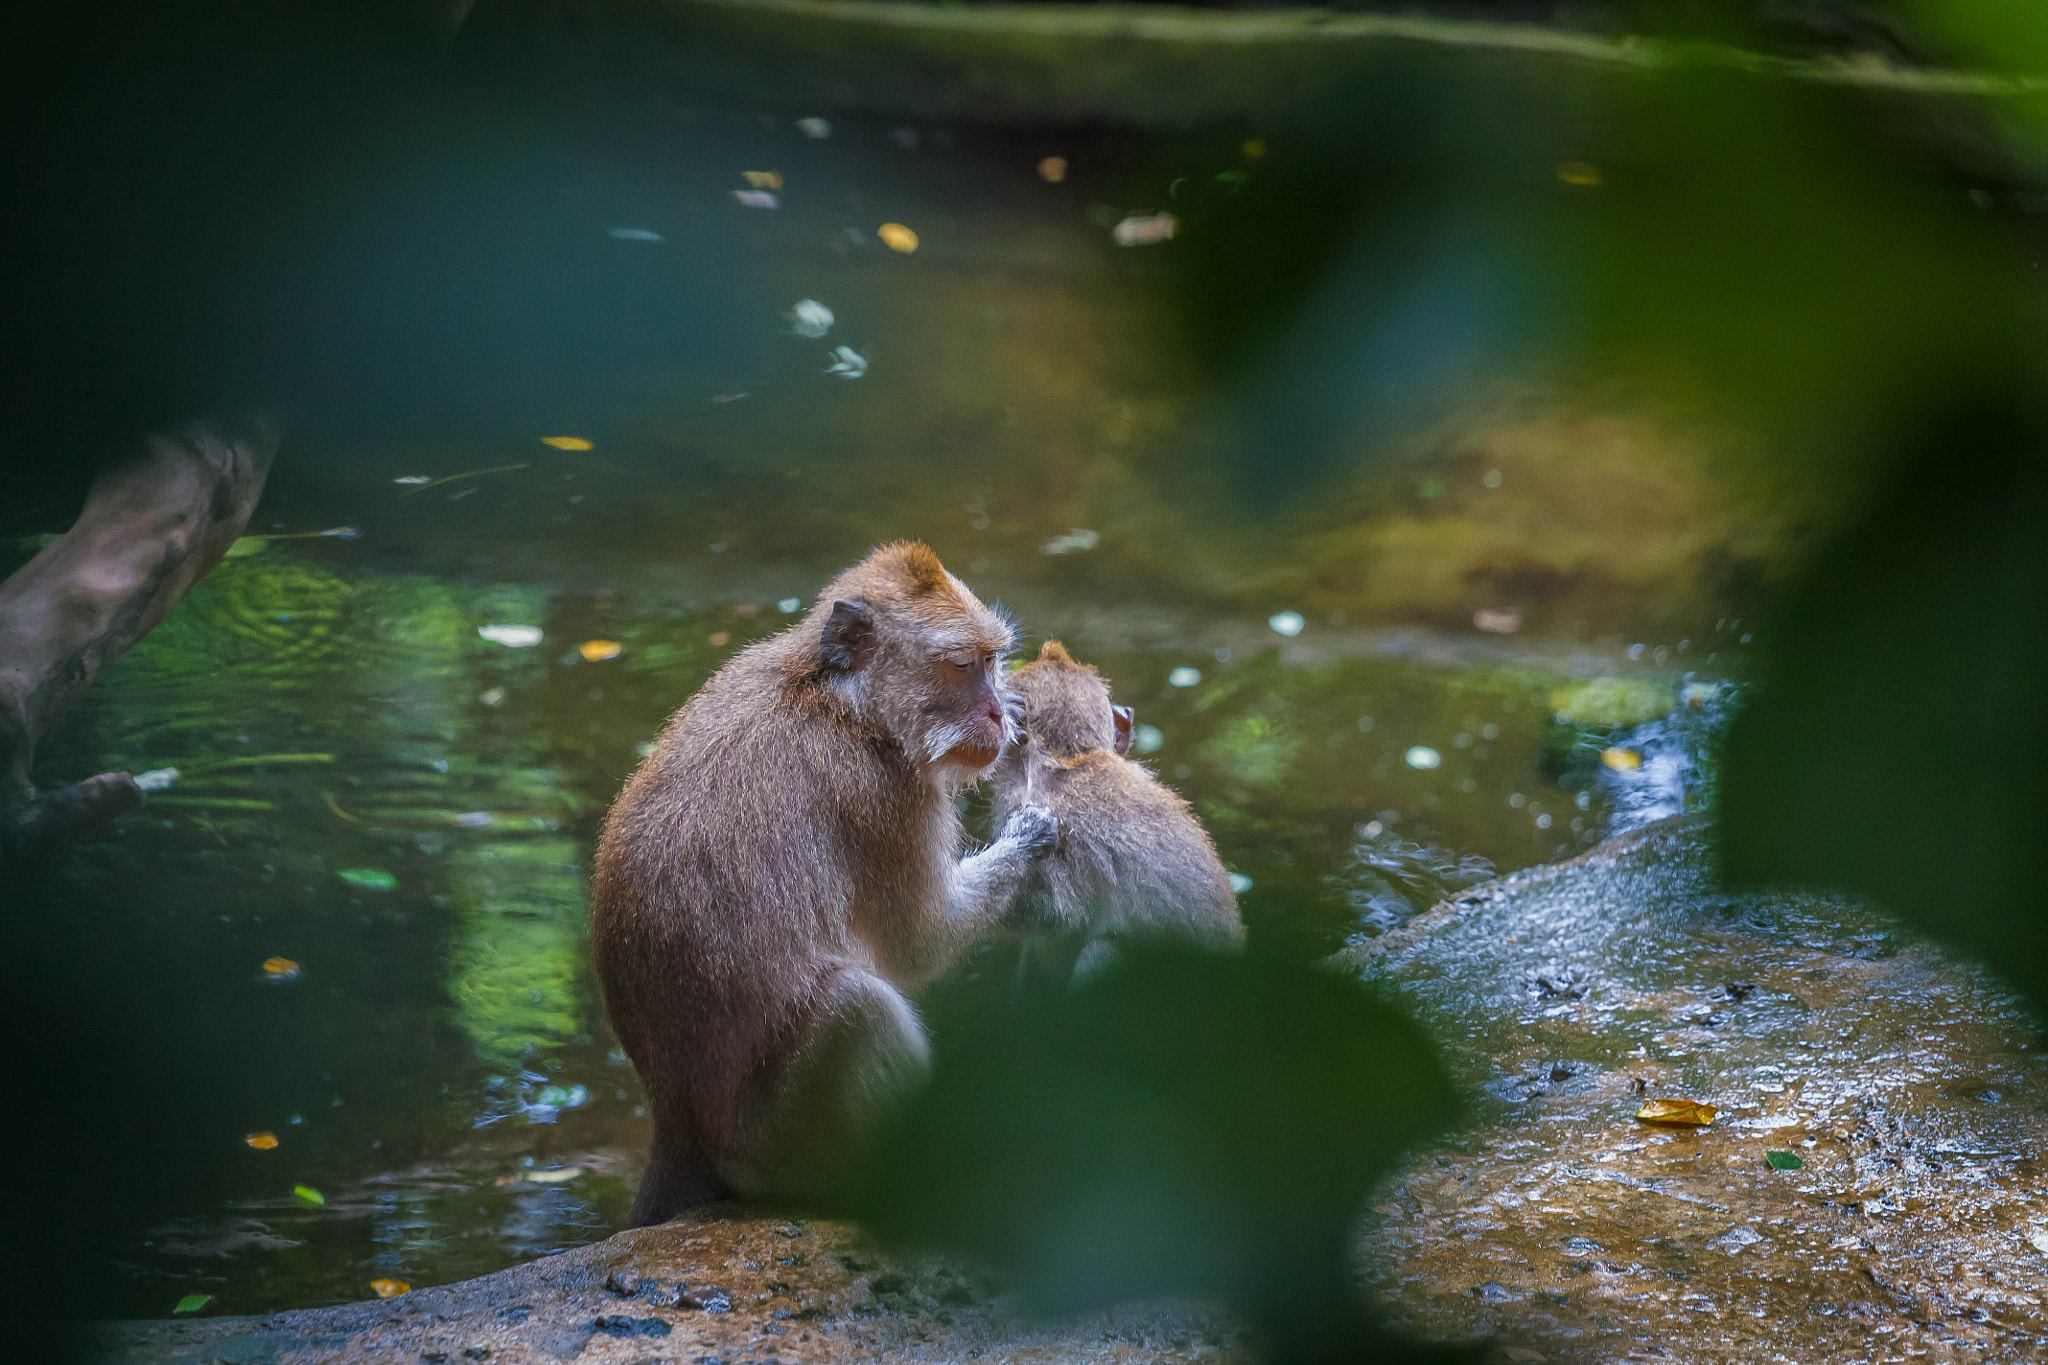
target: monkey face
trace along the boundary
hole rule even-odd
[[[941,721],[927,747],[941,763],[979,773],[997,761],[1009,732],[1006,720],[1006,690],[1001,681],[999,655],[993,648],[975,647],[941,651],[932,658],[932,682],[936,714]]]
[[[883,724],[908,752],[950,779],[975,780],[999,758],[1014,726],[1006,717],[1012,700],[1001,663],[1014,638],[1007,622],[980,602],[963,583],[946,572],[929,548],[912,542],[884,547],[834,581],[828,590],[835,599],[818,626],[818,658],[835,688],[864,715]]]

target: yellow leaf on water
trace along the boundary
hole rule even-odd
[[[1715,1105],[1674,1098],[1658,1098],[1646,1101],[1635,1116],[1640,1120],[1653,1123],[1702,1127],[1712,1124],[1719,1113]]]
[[[907,254],[917,250],[919,243],[918,235],[910,228],[902,224],[893,222],[881,225],[877,230],[877,236],[892,250]]]
[[[371,1281],[369,1285],[380,1299],[386,1299],[407,1293],[411,1287],[410,1282],[389,1278],[379,1278]]]
[[[1632,771],[1641,768],[1642,756],[1638,750],[1616,747],[1608,747],[1601,752],[1601,760],[1604,766],[1615,771]]]
[[[260,1131],[247,1134],[245,1141],[250,1148],[261,1151],[274,1150],[279,1144],[279,1140],[273,1132],[267,1131]]]
[[[779,190],[783,188],[784,183],[782,175],[777,171],[743,171],[742,175],[750,187],[757,189]]]
[[[592,662],[604,661],[616,658],[622,653],[621,643],[614,641],[593,639],[584,642],[578,646],[578,652],[584,660]]]
[[[1600,169],[1588,163],[1575,161],[1563,163],[1557,168],[1557,174],[1560,181],[1570,185],[1582,187],[1591,187],[1599,185],[1602,180]]]
[[[560,450],[571,451],[588,451],[593,449],[593,443],[586,438],[571,436],[550,436],[541,438],[543,443]]]
[[[265,959],[260,967],[267,977],[277,980],[288,980],[300,975],[300,965],[293,960],[279,956]]]

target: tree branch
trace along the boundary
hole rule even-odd
[[[146,437],[141,450],[109,467],[94,480],[77,523],[0,586],[0,864],[51,849],[141,804],[143,796],[127,773],[105,773],[57,790],[38,793],[30,780],[36,745],[105,668],[159,623],[189,586],[213,567],[243,531],[260,495],[279,436],[273,424],[261,420],[231,433],[203,424]]]

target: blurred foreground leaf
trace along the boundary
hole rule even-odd
[[[213,1302],[215,1297],[210,1294],[193,1294],[184,1296],[178,1301],[173,1310],[177,1314],[186,1314],[198,1312]]]
[[[2041,705],[2048,672],[2048,442],[2040,413],[1995,396],[1942,409],[1909,433],[1891,489],[1786,592],[1765,634],[1762,685],[1731,731],[1722,789],[1726,875],[1736,883],[1806,882],[1859,893],[1988,962],[2039,1000],[2048,1000],[2048,860],[2040,831],[2048,817],[2048,716]]]
[[[1044,994],[945,1041],[930,1084],[891,1125],[853,1188],[853,1214],[883,1238],[962,1250],[998,1267],[1042,1310],[1079,1313],[1142,1297],[1189,1295],[1228,1300],[1258,1323],[1282,1359],[1354,1354],[1376,1338],[1360,1317],[1346,1250],[1370,1183],[1412,1145],[1442,1130],[1457,1113],[1452,1091],[1424,1032],[1357,983],[1290,961],[1161,954],[1141,957],[1107,979],[1073,994]],[[1404,1359],[1401,1347],[1379,1342],[1380,1359]]]

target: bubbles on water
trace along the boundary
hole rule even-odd
[[[1283,611],[1268,618],[1268,626],[1276,633],[1289,638],[1299,635],[1305,627],[1305,620],[1301,613],[1293,611]]]
[[[814,339],[824,337],[834,324],[835,315],[829,307],[814,299],[805,298],[797,301],[786,316],[791,321],[794,334],[802,337]]]
[[[1416,745],[1409,748],[1404,755],[1404,761],[1412,768],[1419,770],[1430,770],[1439,767],[1442,761],[1441,755],[1436,749],[1422,745]]]
[[[1190,688],[1198,685],[1202,679],[1202,673],[1198,669],[1187,666],[1180,666],[1172,670],[1167,679],[1170,686],[1178,688]]]
[[[798,611],[801,606],[801,599],[794,597],[779,599],[777,606],[778,610],[784,614],[792,614]]]
[[[1154,753],[1163,747],[1165,740],[1164,732],[1154,725],[1140,723],[1134,727],[1132,739],[1132,750],[1136,753],[1142,755]]]

